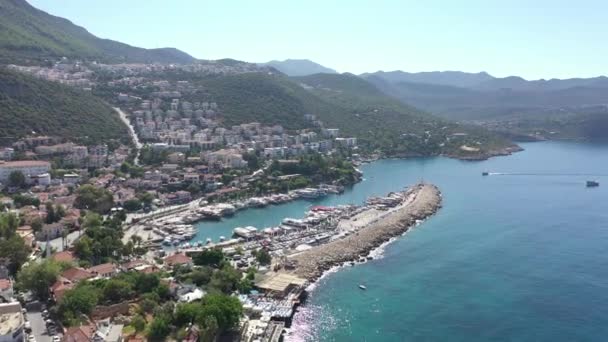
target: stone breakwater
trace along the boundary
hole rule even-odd
[[[404,205],[393,213],[381,218],[373,223],[342,239],[333,241],[298,254],[292,257],[295,262],[294,274],[312,281],[316,280],[332,267],[341,265],[346,262],[358,260],[360,257],[368,255],[372,250],[378,247],[393,237],[403,234],[419,220],[422,220],[434,214],[441,206],[441,193],[436,186],[429,184],[419,184],[410,189],[415,197],[412,201]]]

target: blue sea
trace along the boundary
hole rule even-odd
[[[438,185],[443,194],[443,207],[437,214],[386,247],[381,258],[353,267],[344,268],[323,278],[311,292],[309,298],[296,315],[288,340],[295,341],[608,341],[608,177],[608,145],[544,142],[523,144],[525,151],[506,157],[500,157],[481,162],[467,162],[438,157],[402,160],[381,160],[362,167],[365,180],[339,196],[331,196],[315,203],[300,201],[264,209],[248,210],[220,223],[200,223],[199,239],[228,235],[233,227],[241,225],[253,225],[260,228],[278,224],[284,216],[301,217],[311,204],[362,203],[368,196],[384,194],[423,180]],[[601,185],[597,188],[585,188],[585,180],[598,180]],[[358,284],[366,284],[366,292],[359,289]],[[482,171],[492,172],[489,176],[481,176]]]

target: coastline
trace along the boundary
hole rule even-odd
[[[334,241],[297,254],[291,257],[295,264],[295,268],[289,272],[306,279],[313,283],[323,276],[327,271],[340,266],[347,262],[354,262],[391,242],[396,237],[402,235],[419,222],[432,215],[441,207],[441,193],[436,186],[429,184],[418,184],[410,190],[415,197],[411,202],[407,203],[390,215],[384,217],[344,239]]]

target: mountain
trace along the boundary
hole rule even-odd
[[[184,52],[173,48],[147,49],[135,47],[115,41],[96,37],[83,28],[74,24],[66,19],[54,16],[33,7],[24,0],[0,0],[0,63],[9,64],[37,63],[48,58],[55,59],[59,57],[92,60],[109,63],[131,62],[136,63],[158,62],[163,63],[193,63],[196,59]]]
[[[485,72],[473,73],[469,73],[457,71],[443,71],[411,73],[398,70],[388,72],[380,71],[373,73],[365,73],[361,75],[363,78],[378,77],[390,83],[398,83],[405,82],[442,85],[460,87],[474,87],[484,82],[493,80],[494,77]]]
[[[508,77],[491,79],[480,83],[475,86],[476,89],[489,91],[496,90],[506,89],[524,91],[550,91],[563,90],[571,88],[583,87],[596,88],[608,88],[608,78],[604,76],[589,78],[555,79],[546,80],[542,79],[529,81],[517,76],[510,76]]]
[[[19,138],[31,134],[33,130],[38,134],[57,136],[85,143],[92,143],[114,139],[121,139],[128,142],[128,132],[126,127],[111,107],[98,98],[93,96],[86,92],[56,83],[34,78],[30,76],[0,68],[0,138],[0,145],[6,144]]]
[[[265,63],[259,63],[262,65],[273,67],[279,71],[289,76],[303,76],[315,74],[320,73],[324,73],[333,74],[337,73],[335,70],[328,68],[309,60],[305,59],[286,59],[288,60],[280,61],[275,60]]]
[[[540,80],[529,81],[517,76],[501,78],[492,78],[476,83],[468,76],[471,82],[466,86],[447,85],[445,79],[418,78],[422,82],[404,81],[407,79],[412,80],[408,73],[396,72],[390,74],[384,73],[364,74],[364,78],[390,96],[448,119],[462,121],[471,121],[501,132],[510,137],[520,137],[538,139],[566,139],[605,140],[604,128],[608,127],[608,112],[605,107],[608,102],[608,78],[604,77]]]

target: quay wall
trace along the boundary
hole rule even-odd
[[[380,218],[373,223],[342,239],[333,241],[292,256],[291,259],[295,261],[295,268],[292,272],[301,277],[306,278],[311,281],[315,280],[332,267],[341,265],[346,262],[357,260],[393,237],[403,234],[419,220],[422,220],[434,214],[441,206],[441,193],[436,186],[429,184],[419,184],[411,188],[414,199],[409,203],[399,208],[389,215]]]

